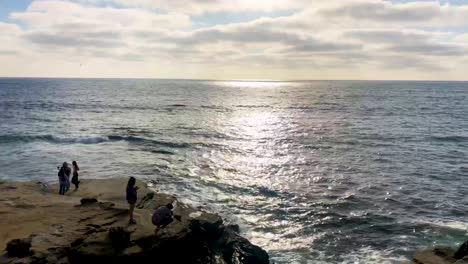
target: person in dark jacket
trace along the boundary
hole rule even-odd
[[[64,162],[61,168],[59,168],[58,176],[59,180],[59,184],[60,188],[59,189],[59,193],[60,195],[64,195],[68,190],[70,182],[69,181],[69,177],[71,173],[71,169],[69,167],[67,162]]]
[[[173,220],[173,213],[172,211],[173,207],[172,203],[168,203],[166,206],[162,206],[155,210],[152,217],[152,223],[157,227],[156,232],[160,229],[164,228],[165,227],[170,224]]]
[[[129,223],[131,224],[135,224],[136,222],[133,216],[133,214],[135,206],[137,199],[137,192],[138,188],[139,187],[135,186],[136,182],[136,180],[134,177],[130,177],[128,181],[127,187],[126,190],[126,197],[127,201],[129,204],[129,218],[130,216]]]

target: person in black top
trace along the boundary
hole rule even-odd
[[[133,217],[133,213],[137,199],[137,192],[138,188],[139,187],[135,186],[136,182],[136,180],[134,177],[130,177],[128,181],[127,187],[126,190],[126,197],[127,201],[129,204],[129,218],[130,216],[129,223],[131,224],[135,224],[136,222]]]
[[[79,182],[78,178],[78,174],[79,176],[78,170],[79,172],[79,166],[78,166],[76,161],[74,161],[72,162],[73,170],[73,176],[71,182],[75,185],[75,189],[76,191],[79,187],[80,180]]]

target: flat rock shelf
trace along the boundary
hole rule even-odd
[[[136,206],[135,217],[137,224],[128,225],[128,206],[125,200],[126,178],[99,180],[84,180],[77,191],[70,191],[64,196],[58,195],[58,186],[29,182],[14,183],[0,182],[0,249],[4,249],[0,257],[0,263],[188,263],[215,263],[220,264],[229,263],[258,264],[269,263],[268,253],[239,235],[239,228],[235,225],[226,225],[218,215],[194,208],[180,202],[173,195],[151,192],[144,183],[139,182],[139,201]],[[156,232],[155,227],[151,222],[151,215],[155,209],[168,203],[174,203],[174,221],[164,229]]]

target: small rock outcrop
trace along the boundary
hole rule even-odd
[[[454,258],[459,259],[461,259],[467,256],[468,256],[468,241],[464,242],[455,253],[454,256]]]
[[[411,262],[404,263],[406,264],[468,264],[468,241],[463,243],[456,252],[453,249],[444,247],[438,247],[431,249],[424,250],[416,253],[413,258]]]
[[[24,238],[22,239],[15,239],[10,241],[7,245],[6,250],[8,253],[8,257],[16,257],[20,258],[25,257],[31,255],[32,252],[30,251],[31,245],[31,238]]]

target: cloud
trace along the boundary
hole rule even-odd
[[[448,38],[449,34],[437,32],[428,32],[417,30],[394,30],[354,30],[343,33],[345,36],[367,42],[370,45],[377,45],[381,47],[380,52],[388,52],[404,54],[410,53],[431,56],[463,56],[468,54],[468,49],[463,45],[455,43],[447,43],[440,39]]]
[[[442,71],[454,76],[461,76],[458,70],[467,63],[467,45],[468,5],[441,5],[437,2],[422,2],[396,3],[380,0],[276,1],[226,1],[204,0],[193,1],[183,0],[166,1],[154,0],[85,0],[77,1],[41,0],[32,2],[26,10],[10,13],[10,20],[19,24],[0,22],[0,55],[9,58],[19,57],[8,61],[21,69],[20,63],[28,60],[51,61],[58,65],[78,61],[91,61],[96,65],[119,65],[121,72],[126,68],[133,73],[136,64],[147,72],[139,71],[146,77],[155,72],[170,72],[169,64],[173,67],[173,74],[180,74],[177,68],[190,67],[203,78],[221,68],[230,67],[229,74],[234,74],[238,68],[239,74],[254,74],[245,70],[249,66],[256,67],[259,76],[269,75],[260,69],[269,69],[271,75],[276,77],[282,69],[285,75],[308,77],[308,68],[331,77],[332,73],[354,76],[366,71],[374,78],[393,76],[388,72],[405,68],[405,76],[425,76],[424,71]],[[221,11],[236,14],[240,12],[261,12],[265,17],[258,17],[247,22],[220,24],[198,27],[193,22],[194,16]],[[289,10],[288,15],[267,17],[265,12]],[[95,72],[110,73],[95,66]]]
[[[421,70],[425,72],[438,72],[448,70],[444,65],[437,63],[437,61],[432,61],[424,57],[419,56],[415,57],[401,56],[382,56],[377,59],[375,64],[380,64],[379,67],[384,68],[390,70],[407,70],[416,69]]]
[[[423,43],[419,44],[413,44],[397,45],[393,45],[385,50],[391,51],[397,53],[408,53],[419,54],[429,56],[443,56],[450,57],[459,56],[463,56],[467,54],[468,50],[467,48],[461,45],[452,44],[436,43]]]
[[[36,28],[53,27],[57,25],[81,25],[85,27],[93,25],[103,27],[111,26],[115,29],[150,28],[156,27],[167,28],[182,28],[190,26],[190,18],[186,15],[179,13],[169,13],[161,14],[141,9],[124,8],[126,9],[107,7],[97,7],[83,6],[72,2],[52,0],[47,0],[43,1],[33,1],[25,12],[15,12],[10,15],[11,19],[19,20],[25,23],[31,28]]]
[[[8,55],[18,55],[18,51],[12,50],[0,50],[0,56],[5,55],[5,56]]]
[[[105,48],[119,46],[124,45],[122,42],[115,38],[109,38],[86,33],[84,34],[70,34],[44,33],[39,32],[35,33],[28,33],[24,35],[25,38],[33,43],[41,45],[50,46],[82,47],[89,47],[87,46]]]
[[[394,25],[416,25],[438,27],[468,25],[468,6],[452,5],[447,4],[443,5],[439,1],[425,2],[413,2],[396,4],[390,1],[370,0],[362,1],[349,1],[330,7],[319,8],[316,13],[323,17],[327,17],[354,20],[355,24],[362,24],[370,22],[374,22],[379,24]]]
[[[406,43],[424,42],[428,41],[436,35],[436,33],[417,30],[388,29],[358,29],[356,30],[352,30],[344,31],[343,34],[346,37],[356,39],[367,42],[372,43],[390,43],[392,44],[399,43],[397,44]]]
[[[90,4],[110,4],[110,3],[125,7],[148,8],[150,9],[182,13],[191,14],[201,14],[211,12],[219,12],[248,11],[252,12],[256,11],[267,12],[282,10],[292,10],[302,8],[311,3],[306,0],[258,0],[254,1],[248,0],[173,0],[169,1],[163,0],[79,0],[78,2]]]
[[[12,34],[16,34],[20,32],[21,32],[21,30],[19,26],[15,24],[1,22],[0,20],[0,32],[2,32],[1,36],[2,35]]]

